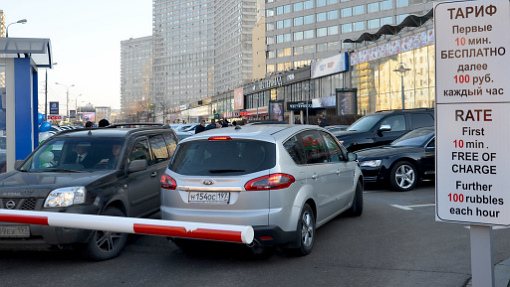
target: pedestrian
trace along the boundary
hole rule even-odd
[[[100,120],[98,124],[99,127],[105,127],[110,125],[109,121],[106,119],[104,118]]]
[[[85,125],[85,127],[93,127],[93,122],[89,121],[87,121]]]
[[[221,121],[219,121],[215,123],[215,127],[218,128],[222,128],[223,125]]]
[[[228,121],[225,119],[223,119],[222,123],[222,127],[228,127]]]
[[[200,124],[196,126],[195,130],[195,134],[202,132],[206,130],[205,124],[205,120],[203,119],[201,119],[200,122]]]
[[[205,127],[205,130],[208,130],[216,128],[216,123],[215,119],[211,119],[210,124]]]
[[[237,126],[237,122],[235,120],[232,122],[232,126],[236,127]]]
[[[319,117],[319,125],[320,127],[324,127],[329,126],[329,124],[324,114],[321,114]]]

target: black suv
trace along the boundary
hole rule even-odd
[[[146,217],[158,212],[160,208],[160,180],[179,141],[174,131],[168,126],[148,126],[133,128],[133,124],[129,124],[130,128],[125,125],[115,125],[103,128],[80,129],[63,131],[53,136],[43,143],[24,160],[16,161],[15,170],[0,175],[0,208],[70,213],[97,214],[115,216]],[[127,234],[36,225],[0,223],[0,246],[37,246],[42,245],[63,247],[72,246],[80,248],[85,256],[94,260],[105,260],[118,256],[127,242]]]
[[[434,126],[434,108],[419,108],[417,109],[410,109],[386,111],[380,111],[363,117],[359,119],[351,125],[344,131],[338,131],[333,133],[343,144],[349,151],[354,151],[366,148],[388,144],[405,133],[411,130],[422,127],[430,126]]]

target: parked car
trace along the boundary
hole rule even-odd
[[[184,131],[175,131],[176,134],[179,138],[181,140],[191,136],[195,134],[194,132]]]
[[[347,152],[332,134],[317,126],[303,125],[275,125],[271,124],[212,129],[183,140],[179,145],[165,173],[161,179],[162,195],[162,219],[170,220],[246,225],[251,225],[255,231],[254,241],[256,245],[283,245],[303,255],[311,252],[315,241],[316,229],[344,211],[357,216],[363,212],[363,181],[361,172],[357,164],[355,154]],[[183,241],[176,238],[175,242],[183,246]]]
[[[194,134],[195,129],[198,124],[199,126],[199,123],[192,123],[190,124],[186,124],[179,127],[175,129],[176,131],[191,132]]]
[[[15,170],[0,175],[0,208],[67,213],[97,214],[114,216],[143,217],[150,216],[160,210],[160,180],[179,140],[174,131],[168,126],[153,126],[138,128],[126,128],[121,125],[114,125],[106,128],[77,129],[62,131],[48,139],[23,161],[16,161]],[[106,260],[117,256],[126,245],[127,234],[105,231],[95,231],[35,225],[0,223],[0,246],[70,246],[79,248],[84,255],[94,260]],[[83,155],[83,150],[87,151],[85,158],[77,155]]]
[[[433,179],[435,174],[435,136],[434,127],[423,127],[409,132],[395,140],[389,145],[361,150],[357,152],[359,164],[364,176],[365,183],[389,183],[393,189],[400,191],[408,191],[414,188],[422,179]]]
[[[260,125],[277,124],[288,124],[288,122],[284,121],[263,121],[261,122],[255,122],[245,124],[247,125]]]
[[[419,108],[417,109],[410,109],[387,111],[382,111],[367,115],[359,119],[348,127],[346,131],[338,131],[333,133],[349,151],[353,151],[376,146],[387,145],[397,138],[409,131],[421,127],[434,126],[434,109],[430,108]]]
[[[339,131],[343,131],[347,129],[350,126],[346,125],[331,125],[333,126],[329,126],[323,127],[326,129],[331,132]]]

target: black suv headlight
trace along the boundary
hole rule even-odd
[[[68,187],[56,189],[50,192],[44,203],[44,207],[66,207],[77,204],[81,204],[85,202],[86,190],[84,186],[77,186],[73,187]]]

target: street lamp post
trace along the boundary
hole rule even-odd
[[[411,69],[406,67],[404,63],[402,61],[394,71],[395,72],[397,72],[401,77],[401,91],[402,105],[402,109],[405,109],[405,102],[404,83],[404,77]]]
[[[27,23],[27,20],[25,19],[21,19],[23,20],[19,20],[16,22],[11,23],[7,25],[6,30],[6,38],[8,38],[8,32],[9,26],[13,24],[17,24],[19,23],[23,24]]]
[[[60,85],[66,87],[67,91],[67,102],[66,106],[67,110],[67,118],[68,120],[70,115],[69,110],[69,89],[72,87],[74,87],[74,84],[70,85],[72,86],[68,86],[58,83],[59,82],[55,82],[56,85]]]
[[[45,115],[48,115],[47,111],[48,95],[48,72],[47,74],[48,69],[46,69],[45,80]],[[52,67],[54,65],[57,65],[57,63],[52,63]]]

